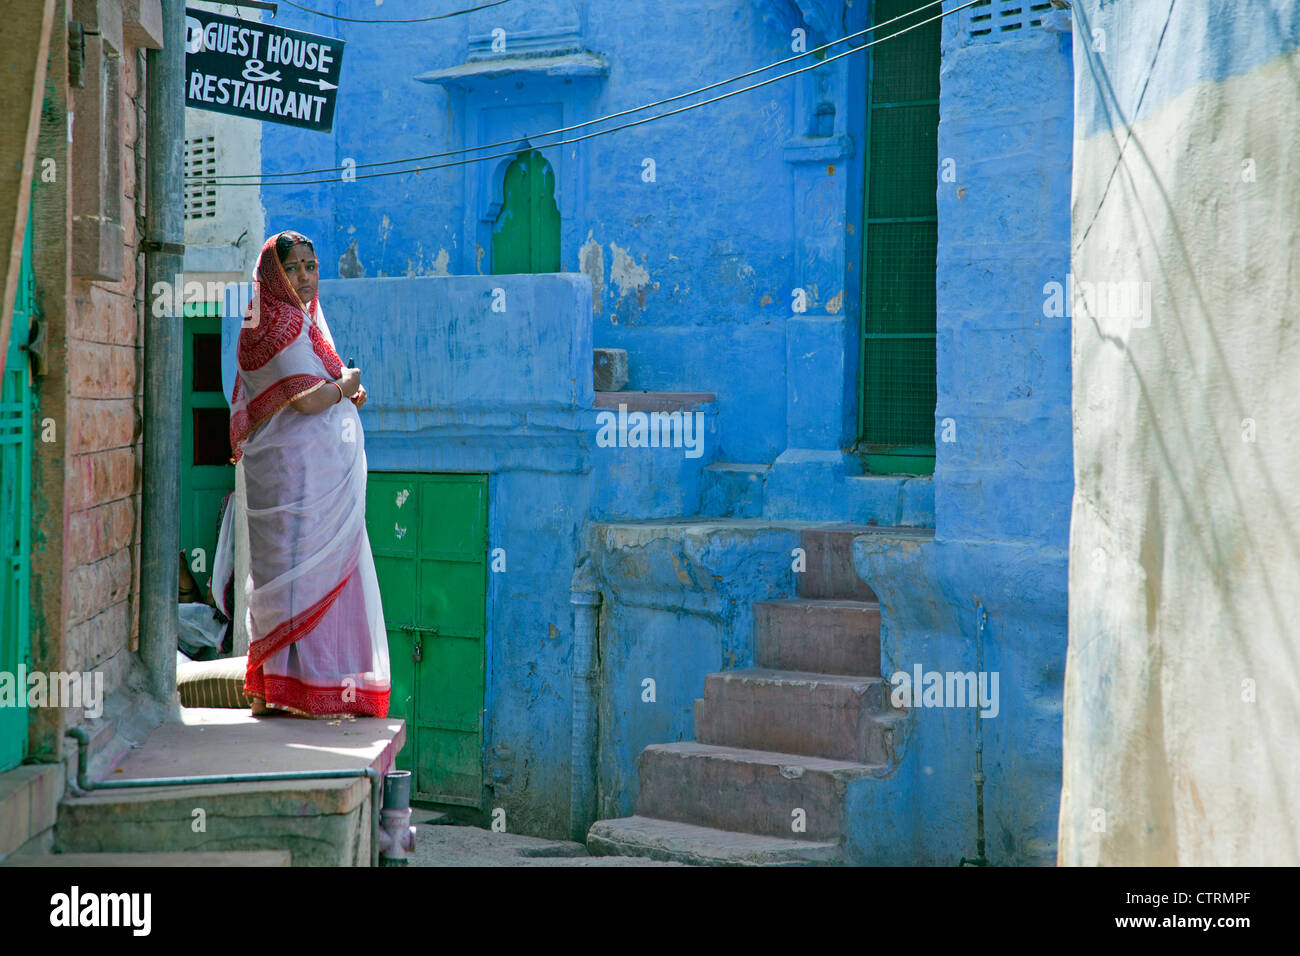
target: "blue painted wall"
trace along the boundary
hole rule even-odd
[[[785,326],[795,285],[809,288],[812,313],[845,314],[844,184],[859,182],[858,162],[844,136],[806,143],[811,108],[804,79],[785,81],[671,118],[562,147],[541,148],[557,172],[557,201],[563,214],[562,269],[580,271],[584,245],[598,247],[595,345],[627,348],[632,355],[628,389],[708,391],[719,395],[721,460],[770,463],[785,447]],[[328,21],[284,6],[274,22],[285,26],[342,36],[347,42],[333,134],[305,134],[290,127],[265,126],[263,140],[264,172],[285,173],[425,155],[528,135],[609,114],[707,84],[759,64],[791,56],[789,25],[776,23],[768,4],[740,1],[706,11],[693,4],[589,4],[586,0],[540,0],[506,5],[460,18],[401,27]],[[268,230],[299,229],[316,240],[326,277],[338,274],[340,260],[355,242],[355,256],[366,277],[490,272],[490,244],[484,241],[482,219],[507,160],[345,183],[343,173],[291,178],[327,179],[327,184],[263,187]],[[553,32],[608,62],[607,76],[557,78],[509,76],[456,84],[421,82],[415,78],[463,63],[496,27],[506,31],[507,55],[544,42],[530,35]],[[321,10],[367,19],[388,13],[365,0],[324,1]],[[824,68],[845,89],[844,74],[862,71],[861,56]],[[833,443],[840,445],[850,423],[836,420]],[[654,182],[645,182],[646,160],[653,160]],[[594,270],[597,253],[588,247],[587,270]],[[461,156],[426,161],[427,166],[461,159]],[[811,232],[806,250],[796,233]],[[845,109],[835,119],[843,133]]]
[[[945,20],[938,156],[956,161],[956,182],[939,181],[937,462],[933,479],[864,477],[842,450],[855,434],[862,169],[860,152],[866,55],[693,112],[544,152],[556,170],[565,277],[478,277],[490,268],[484,236],[506,159],[419,174],[261,189],[269,230],[297,228],[316,239],[325,275],[361,275],[321,286],[335,338],[354,336],[373,398],[364,415],[371,468],[489,471],[492,545],[508,547],[511,572],[492,584],[488,781],[515,829],[562,835],[568,807],[570,576],[579,553],[595,556],[603,590],[599,765],[603,814],[631,812],[637,755],[644,744],[692,736],[690,705],[710,671],[752,662],[750,602],[794,594],[788,558],[798,519],[935,527],[933,542],[874,537],[858,547],[858,569],[882,597],[886,669],[974,670],[982,618],[985,670],[1000,670],[1001,713],[982,724],[989,855],[996,863],[1052,860],[1060,782],[1060,697],[1065,650],[1066,552],[1072,479],[1069,320],[1043,317],[1043,284],[1068,272],[1073,87],[1070,36],[1038,26],[979,39],[964,16]],[[430,154],[567,125],[669,95],[790,55],[790,28],[803,22],[794,3],[739,0],[716,6],[540,0],[407,28],[328,23],[283,6],[276,22],[347,39],[335,133],[315,136],[267,125],[262,148],[267,173]],[[975,852],[974,716],[965,710],[913,712],[902,767],[882,785],[854,793],[853,852],[860,861],[952,863]],[[595,448],[590,345],[628,348],[632,389],[709,392],[705,455]],[[607,65],[542,77],[522,74],[421,82],[488,52],[485,38],[499,25],[524,53],[567,43]],[[641,528],[627,522],[698,515],[764,517],[767,527]],[[324,10],[362,17],[382,15],[370,2],[321,0]],[[521,307],[506,320],[482,309],[496,286]],[[862,27],[866,5],[854,4],[834,24],[834,35]],[[642,678],[657,678],[659,709],[641,707]],[[809,292],[808,313],[791,314],[793,289]],[[828,102],[835,113],[818,126],[817,106]]]
[[[939,182],[938,353],[934,540],[908,546],[866,537],[857,542],[857,568],[880,596],[884,620],[883,671],[975,671],[981,643],[984,671],[999,673],[998,716],[980,719],[969,709],[914,708],[908,718],[904,761],[891,788],[856,787],[861,853],[882,862],[951,864],[976,855],[975,753],[981,733],[987,856],[997,864],[1054,863],[1061,760],[1061,707],[1067,631],[1067,555],[1072,487],[1071,350],[1069,319],[1043,316],[1044,283],[1063,279],[1069,266],[1073,78],[1070,35],[1033,27],[979,41],[953,19],[945,21],[938,156],[955,161],[956,182]],[[904,832],[891,842],[882,831],[901,822]]]

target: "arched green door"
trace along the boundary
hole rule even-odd
[[[559,272],[561,260],[560,249],[560,217],[555,198],[555,176],[552,168],[539,151],[531,150],[520,154],[510,163],[504,178],[502,207],[493,225],[491,274],[525,274]]]

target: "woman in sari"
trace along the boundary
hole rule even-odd
[[[358,369],[342,367],[317,297],[317,260],[310,240],[288,231],[266,240],[259,259],[254,294],[238,340],[238,368],[232,401],[231,434],[233,460],[241,466],[246,490],[250,573],[245,586],[249,647],[245,688],[257,716],[280,710],[306,716],[387,715],[390,689],[387,640],[374,563],[364,524],[367,467],[359,408],[367,400]]]

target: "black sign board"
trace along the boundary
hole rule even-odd
[[[331,131],[344,45],[344,41],[194,9],[186,9],[186,106],[326,132]]]

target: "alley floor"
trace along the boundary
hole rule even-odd
[[[415,852],[407,865],[425,867],[546,867],[565,866],[643,867],[680,866],[685,864],[655,861],[644,858],[617,856],[590,856],[582,844],[493,831],[473,826],[451,825],[431,822],[416,822],[417,832]],[[424,820],[429,814],[413,813],[413,822]]]

